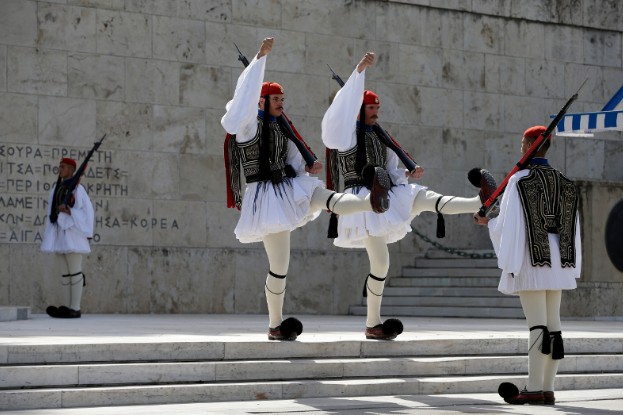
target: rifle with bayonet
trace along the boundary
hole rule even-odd
[[[570,106],[578,97],[580,91],[586,82],[586,79],[577,91],[565,104],[556,116],[550,123],[546,129],[534,142],[527,151],[508,174],[503,181],[488,199],[483,204],[477,213],[481,217],[485,217],[495,205],[503,193],[510,179],[516,172],[525,168],[544,145],[546,140],[552,139],[549,137],[553,131],[564,116]]]
[[[55,189],[55,194],[53,198],[50,216],[50,223],[56,223],[58,216],[58,207],[62,205],[71,206],[72,202],[73,193],[86,169],[88,163],[95,151],[98,150],[106,136],[105,133],[100,140],[94,143],[93,147],[87,154],[84,160],[77,169],[72,177],[64,181],[60,176],[58,177]]]
[[[378,129],[377,131],[380,133],[380,140],[388,147],[395,152],[398,157],[409,171],[412,172],[416,170],[417,164],[409,154],[405,152],[387,132],[377,123]],[[332,73],[332,77],[342,88],[345,83],[340,76],[335,73],[331,67],[327,64],[328,68]]]
[[[311,168],[317,160],[317,158],[311,149],[306,143],[302,137],[298,132],[288,117],[284,113],[279,117],[280,125],[287,129],[287,135],[297,148],[305,161],[307,166]],[[243,54],[236,44],[234,43],[239,55],[238,59],[243,64],[245,68],[249,65],[249,61]]]

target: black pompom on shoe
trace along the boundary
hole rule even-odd
[[[497,185],[495,180],[489,171],[479,168],[473,168],[468,172],[467,177],[471,184],[476,187],[480,189],[479,196],[482,203],[485,203],[497,189]]]
[[[275,328],[269,328],[268,339],[271,340],[292,341],[296,339],[303,331],[303,327],[302,323],[297,318],[290,317],[282,321],[281,325]]]
[[[54,306],[49,306],[46,308],[46,312],[50,317],[57,318],[58,318],[60,313],[58,307]]]
[[[467,173],[467,177],[470,183],[475,187],[479,188],[481,187],[480,183],[481,179],[481,169],[477,167],[474,168],[473,168]]]
[[[519,390],[517,386],[512,383],[508,382],[504,382],[499,385],[498,390],[498,394],[504,399],[510,398],[519,394]]]

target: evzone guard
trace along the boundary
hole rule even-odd
[[[564,349],[561,328],[560,310],[562,290],[576,289],[576,279],[580,278],[582,255],[580,231],[580,217],[578,211],[579,195],[574,183],[551,166],[545,157],[551,141],[551,137],[544,126],[535,126],[526,130],[523,135],[521,149],[523,155],[537,147],[536,140],[543,135],[547,138],[526,167],[519,170],[511,176],[500,202],[499,215],[492,219],[476,214],[474,218],[477,224],[488,226],[489,232],[498,260],[498,265],[502,272],[498,289],[503,293],[519,296],[529,329],[528,369],[528,383],[521,392],[514,384],[506,382],[501,384],[497,392],[510,404],[555,404],[554,385],[560,360],[564,358]]]
[[[365,335],[367,339],[390,340],[396,338],[403,330],[402,322],[397,319],[389,319],[383,322],[381,318],[381,304],[385,282],[389,268],[389,254],[387,245],[402,240],[411,229],[410,222],[422,212],[437,212],[441,219],[441,214],[474,213],[496,188],[494,178],[485,170],[473,169],[468,176],[473,184],[481,188],[479,196],[468,198],[442,195],[415,183],[409,183],[409,179],[420,179],[424,172],[397,144],[393,138],[377,124],[380,100],[374,92],[364,89],[366,69],[374,64],[376,54],[368,52],[363,57],[345,84],[338,92],[322,120],[322,140],[330,152],[327,183],[337,190],[338,175],[342,176],[346,193],[364,197],[371,193],[373,173],[380,168],[386,170],[391,180],[389,195],[391,203],[387,211],[379,215],[361,212],[339,217],[336,235],[330,230],[336,246],[347,248],[366,248],[370,264],[370,272],[365,278],[363,294],[367,299],[367,311]],[[409,170],[399,166],[399,160],[405,160],[410,166]]]
[[[389,177],[383,169],[375,169],[372,173],[373,191],[364,195],[342,194],[326,189],[325,185],[319,178],[309,175],[319,173],[323,167],[315,158],[283,113],[284,91],[280,84],[273,82],[263,82],[267,57],[271,51],[275,39],[265,38],[257,54],[241,74],[238,79],[233,99],[227,103],[225,115],[221,118],[221,124],[228,133],[225,143],[225,155],[228,195],[228,206],[240,209],[240,217],[234,232],[238,240],[243,243],[263,242],[270,268],[264,286],[269,316],[268,340],[295,340],[303,331],[302,323],[298,319],[291,317],[284,320],[282,314],[290,255],[290,232],[318,217],[321,210],[326,209],[346,217],[356,212],[368,212],[373,216],[384,211],[388,205]],[[240,165],[246,180],[244,195],[240,184]]]
[[[59,318],[81,318],[81,301],[83,288],[86,284],[82,266],[83,255],[91,252],[89,240],[93,235],[94,223],[94,209],[86,191],[82,185],[78,183],[85,164],[76,172],[77,162],[71,158],[62,158],[59,165],[59,174],[57,182],[51,190],[48,201],[48,219],[45,224],[44,236],[41,246],[41,252],[54,253],[62,256],[64,272],[61,279],[65,303],[59,307],[53,306],[48,306],[46,312],[50,317]]]

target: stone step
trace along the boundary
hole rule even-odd
[[[430,249],[425,253],[425,258],[434,259],[496,259],[495,253],[493,249],[471,250],[465,250],[467,256],[462,256],[455,254],[450,253],[443,250],[437,249]]]
[[[417,268],[493,268],[498,269],[498,264],[497,259],[473,259],[457,257],[452,258],[442,258],[438,259],[424,258],[416,258],[413,265]]]
[[[393,277],[389,279],[388,286],[395,287],[416,287],[433,286],[456,287],[497,287],[499,283],[499,277],[449,277],[445,278],[433,277],[413,277],[409,278],[399,277]]]
[[[26,389],[0,390],[0,407],[7,410],[49,408],[60,408],[153,404],[161,404],[278,399],[291,399],[329,397],[345,397],[385,395],[428,395],[446,393],[481,393],[495,391],[501,381],[508,381],[521,385],[526,382],[526,375],[482,375],[476,376],[397,377],[380,378],[376,377],[357,379],[322,379],[287,381],[241,382],[195,383],[188,384],[99,387],[51,388],[30,390]],[[616,372],[601,374],[584,374],[580,373],[560,374],[557,378],[557,390],[569,390],[617,388],[623,383],[623,373]]]
[[[491,374],[520,374],[525,372],[527,365],[527,356],[478,356],[458,357],[434,357],[335,359],[309,359],[209,362],[155,362],[145,363],[15,366],[0,366],[0,389],[28,389],[58,387],[120,386],[127,385],[151,385],[184,383],[237,382],[314,379],[335,379],[379,377],[400,377],[417,375],[421,377],[438,376],[457,376]],[[606,355],[567,355],[560,365],[559,373],[586,373],[623,372],[623,355],[610,354]]]
[[[495,277],[499,278],[502,272],[497,268],[472,268],[474,267],[466,268],[426,268],[404,267],[403,268],[401,277],[405,278],[410,277],[439,277],[443,278],[452,277]]]
[[[422,287],[393,287],[391,284],[384,289],[383,297],[392,296],[414,296],[419,297],[428,296],[449,297],[453,296],[460,297],[499,297],[501,294],[496,287],[442,287],[438,286]]]
[[[512,336],[504,334],[485,339],[447,338],[422,339],[406,341],[380,342],[361,340],[270,342],[265,341],[179,342],[142,343],[136,340],[124,343],[18,344],[12,345],[0,344],[0,366],[72,364],[88,363],[163,362],[294,359],[337,358],[369,358],[482,355],[522,355],[527,353],[527,343],[524,337]],[[576,337],[565,342],[565,351],[569,354],[623,354],[623,338],[611,337]],[[418,328],[405,326],[405,331],[414,331]],[[364,324],[362,320],[362,332]]]
[[[380,312],[384,316],[406,316],[429,317],[449,317],[472,318],[501,318],[518,319],[524,317],[522,309],[518,308],[489,307],[485,308],[473,307],[435,307],[405,306],[387,306],[383,305]],[[356,315],[365,316],[367,313],[367,306],[351,306],[349,311],[351,315]]]
[[[521,304],[518,297],[511,296],[489,297],[406,297],[384,296],[382,302],[383,306],[396,306],[445,307],[494,307],[521,308]],[[366,305],[363,301],[361,305]]]
[[[21,306],[0,306],[0,322],[14,321],[21,320],[25,320],[29,319],[31,311],[31,307]]]

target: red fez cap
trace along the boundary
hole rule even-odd
[[[60,162],[60,163],[70,165],[76,168],[77,164],[75,160],[71,158],[62,158]]]
[[[380,104],[380,101],[378,95],[371,91],[367,90],[364,91],[363,105]]]
[[[546,131],[546,127],[542,126],[534,126],[529,128],[524,132],[523,136],[529,138],[537,138],[543,133]],[[551,135],[547,138],[551,137]]]
[[[284,90],[282,86],[279,84],[275,82],[264,82],[262,85],[261,92],[261,96],[270,95],[280,94],[284,94]]]

